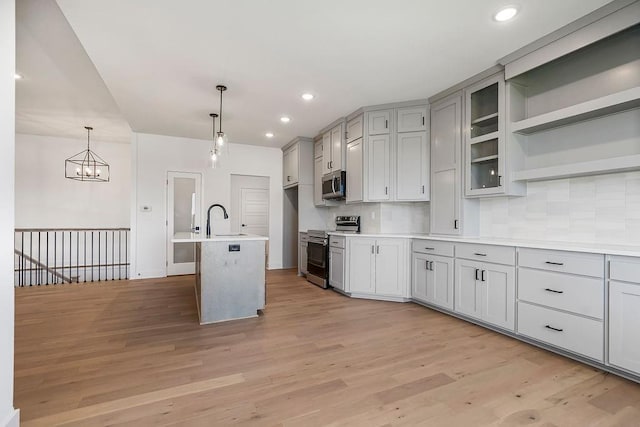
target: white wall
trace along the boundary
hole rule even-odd
[[[238,144],[229,144],[228,151],[223,157],[219,169],[209,169],[209,155],[210,141],[138,133],[134,133],[132,140],[132,175],[133,187],[131,213],[132,241],[132,278],[163,277],[166,273],[166,180],[168,171],[191,172],[201,172],[203,176],[202,231],[206,221],[206,208],[213,203],[219,203],[229,208],[231,204],[231,174],[268,176],[270,180],[269,243],[269,268],[282,268],[283,201],[282,180],[282,153],[280,149]],[[221,211],[217,209],[212,212],[212,229],[222,232],[230,232],[230,220],[224,220]],[[149,212],[141,212],[139,207],[147,205],[153,209]]]
[[[14,217],[15,111],[15,0],[2,0],[0,4],[0,193],[2,200],[0,207],[0,426],[6,425],[17,426],[19,414],[13,409],[13,372],[14,350],[14,298],[13,275],[14,256],[13,251]]]
[[[623,173],[528,183],[527,197],[482,199],[480,206],[480,231],[482,236],[505,238],[564,241],[611,244],[640,244],[640,172]]]
[[[342,216],[357,215],[361,216],[361,233],[428,233],[429,229],[429,203],[423,202],[394,202],[392,203],[368,203],[346,204],[342,203],[338,205],[326,208],[327,212],[327,229],[335,229],[335,216]]]
[[[103,158],[110,166],[110,183],[81,182],[64,178],[64,160],[86,148],[86,139],[70,139],[57,137],[16,134],[15,170],[16,182],[15,186],[16,196],[15,208],[17,228],[62,228],[67,227],[88,228],[111,227],[128,227],[130,223],[131,148],[128,144],[91,141],[91,149]]]

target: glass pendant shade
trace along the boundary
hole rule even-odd
[[[110,178],[110,170],[109,166],[103,159],[90,149],[90,139],[89,134],[92,129],[91,127],[85,127],[88,136],[87,141],[87,149],[80,152],[65,160],[65,177],[74,180],[92,182],[109,182]]]

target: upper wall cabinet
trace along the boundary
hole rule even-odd
[[[505,84],[502,72],[481,81],[469,87],[464,90],[465,98],[465,196],[468,197],[524,194],[524,190],[521,185],[510,183],[510,175],[511,159],[509,159],[505,139]]]
[[[391,108],[387,110],[371,111],[366,114],[367,120],[367,131],[368,135],[375,135],[390,134],[391,119],[393,111]]]
[[[398,201],[428,201],[430,192],[429,181],[429,162],[428,109],[426,104],[417,103],[413,105],[389,105],[390,108],[365,110],[364,119],[366,125],[364,139],[364,152],[366,163],[363,176],[365,193],[362,201],[375,202]],[[348,169],[347,182],[353,175]]]
[[[508,147],[523,154],[522,162],[514,172],[513,179],[523,182],[619,172],[640,169],[640,78],[640,23],[579,48],[567,54],[514,75],[506,82]],[[545,52],[554,54],[561,46],[561,39],[515,61],[519,65],[541,58]],[[605,31],[596,32],[602,25],[600,21],[573,32],[571,40],[589,40]],[[602,23],[618,14],[619,20],[627,20],[629,15],[621,10],[602,19]],[[615,26],[610,22],[605,26],[609,33]],[[640,7],[639,3],[634,6],[637,18]]]
[[[419,106],[417,107],[413,107],[397,108],[397,132],[400,133],[408,132],[427,131],[427,106]]]
[[[322,170],[324,175],[338,171],[344,170],[344,160],[346,145],[344,135],[344,123],[341,121],[323,134],[322,139],[322,149],[323,161]]]
[[[356,117],[348,121],[346,127],[346,142],[349,143],[363,137],[363,133],[364,129],[363,126],[363,121],[364,117],[362,113]]]
[[[314,146],[313,140],[308,138],[298,137],[283,147],[283,186],[285,189],[295,187],[301,184],[310,185],[314,183],[313,178],[313,168]]]

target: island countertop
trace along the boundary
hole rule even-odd
[[[171,241],[175,243],[217,242],[232,241],[238,241],[242,240],[247,241],[266,241],[270,238],[263,236],[250,234],[232,233],[212,234],[209,238],[203,233],[198,233],[180,232],[175,234]]]

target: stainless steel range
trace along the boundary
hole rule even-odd
[[[329,237],[326,230],[308,230],[307,261],[307,280],[323,288],[327,288],[328,284],[329,267],[328,263],[329,253]],[[336,231],[348,233],[360,233],[360,216],[337,216],[335,221],[336,223]]]

